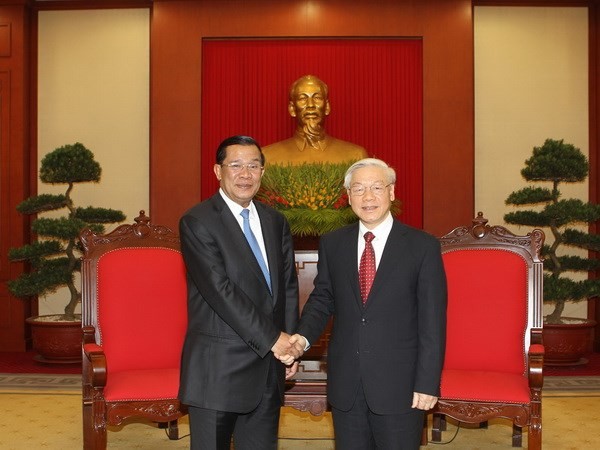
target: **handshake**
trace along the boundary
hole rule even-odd
[[[303,355],[307,342],[305,338],[298,334],[290,335],[284,332],[281,332],[278,339],[271,349],[275,357],[281,361],[284,364],[288,366],[292,365],[295,361]]]

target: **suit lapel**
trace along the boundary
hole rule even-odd
[[[229,208],[218,192],[214,197],[217,208],[220,212],[220,215],[224,230],[230,237],[233,248],[238,249],[242,259],[241,263],[245,264],[250,268],[251,272],[263,282],[268,291],[268,287],[261,269],[239,224]]]
[[[360,290],[358,278],[358,238],[359,226],[357,222],[345,229],[345,234],[340,237],[341,244],[339,249],[335,249],[339,252],[335,257],[337,261],[341,261],[343,265],[343,269],[344,273],[348,274],[349,280],[351,285],[351,289],[354,294],[355,300],[358,306],[362,309],[362,299],[360,294]]]
[[[260,219],[262,233],[265,246],[265,250],[267,255],[271,285],[272,294],[274,298],[274,304],[277,300],[277,297],[279,278],[278,276],[272,276],[272,274],[277,273],[279,262],[278,257],[277,246],[274,241],[274,237],[276,234],[274,228],[273,216],[267,213],[263,205],[256,201],[254,202]]]
[[[369,296],[366,306],[368,308],[372,301],[376,301],[377,295],[398,265],[398,255],[403,255],[403,250],[407,243],[405,237],[406,231],[403,225],[395,219],[393,225],[385,245],[382,255]]]

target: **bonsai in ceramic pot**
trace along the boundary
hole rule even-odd
[[[576,147],[561,140],[547,139],[541,147],[534,147],[532,156],[526,160],[521,173],[524,179],[534,184],[511,193],[506,200],[507,204],[516,206],[521,209],[505,214],[504,219],[508,224],[524,225],[549,229],[550,233],[546,232],[548,244],[541,250],[544,261],[544,303],[553,305],[553,311],[544,318],[544,341],[546,348],[546,363],[550,365],[567,365],[585,363],[581,355],[590,349],[595,321],[565,317],[564,310],[567,303],[587,300],[598,296],[600,292],[600,279],[592,279],[586,276],[600,268],[600,260],[595,257],[600,249],[600,236],[590,230],[600,218],[600,205],[583,201],[577,198],[562,198],[560,187],[567,183],[582,183],[589,174],[589,164],[585,155]],[[589,342],[572,342],[562,335],[554,335],[565,329],[576,334],[578,338],[586,338]],[[586,256],[569,254],[569,249],[580,249],[586,252]],[[585,274],[584,279],[575,280],[568,276],[576,272]]]
[[[63,314],[28,318],[27,322],[32,326],[33,347],[40,353],[36,359],[43,362],[71,362],[80,360],[80,346],[81,342],[80,317],[75,311],[81,297],[74,275],[80,270],[80,249],[78,237],[81,230],[86,227],[103,233],[104,224],[121,222],[126,218],[121,211],[103,208],[88,207],[84,208],[74,206],[71,194],[76,184],[88,182],[100,182],[101,169],[92,152],[80,143],[60,147],[47,154],[41,161],[39,176],[43,183],[66,185],[65,194],[41,194],[26,199],[16,207],[21,214],[31,215],[53,211],[64,211],[63,216],[37,217],[32,221],[31,228],[36,237],[33,243],[9,250],[9,260],[27,262],[29,270],[8,283],[8,289],[15,296],[25,298],[48,295],[64,285],[69,289],[69,299]],[[67,336],[57,337],[56,332],[66,327]]]

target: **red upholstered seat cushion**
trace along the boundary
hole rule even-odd
[[[175,397],[174,383],[167,383],[163,376],[167,374],[178,382],[181,351],[187,324],[187,291],[185,266],[180,252],[165,248],[135,247],[115,250],[105,254],[98,260],[97,279],[97,319],[101,343],[106,355],[108,373],[106,391],[107,397],[122,396],[126,389],[131,389],[130,397],[138,392],[147,392],[146,387],[151,386],[162,396]],[[137,378],[128,382],[134,373]]]
[[[528,276],[526,259],[515,253],[499,249],[474,249],[449,251],[443,254],[443,258],[448,281],[448,305],[446,354],[444,368],[452,371],[471,370],[481,373],[499,372],[506,375],[496,377],[499,385],[510,379],[509,373],[520,377],[525,374],[525,335],[527,323]],[[468,387],[467,383],[457,383],[453,387],[453,392],[461,386]],[[444,378],[442,384],[442,393],[446,388]]]
[[[110,372],[108,381],[104,391],[105,400],[110,402],[117,401],[173,399],[177,398],[179,383],[179,368],[171,368],[168,369],[131,370],[118,372]]]
[[[530,403],[530,392],[527,377],[517,374],[485,371],[467,370],[457,370],[445,369],[442,373],[441,396],[445,399],[510,403],[518,403],[525,404]]]

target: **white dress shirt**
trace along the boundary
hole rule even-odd
[[[376,261],[376,269],[379,265],[383,251],[393,225],[393,217],[389,211],[388,214],[381,224],[370,230],[364,226],[362,222],[359,222],[358,247],[357,271],[360,264],[360,260],[365,247],[365,242],[364,235],[367,231],[371,231],[375,237],[372,241],[372,244],[374,249]],[[302,336],[305,340],[306,344],[304,351],[307,351],[311,345],[306,338]]]
[[[369,231],[371,231],[375,237],[371,242],[374,248],[376,263],[376,268],[378,268],[380,263],[383,251],[393,225],[393,217],[389,211],[387,217],[383,220],[384,221],[372,229],[368,229],[362,222],[359,222],[358,247],[357,256],[357,270],[360,265],[360,260],[365,247],[365,243],[364,234]]]
[[[240,205],[229,198],[222,189],[218,189],[220,194],[231,211],[234,217],[237,221],[242,231],[243,231],[243,218],[241,215],[242,209],[250,209],[249,217],[250,227],[257,240],[268,271],[269,269],[269,265],[267,256],[259,217],[254,203],[251,201],[248,207],[244,208]]]

